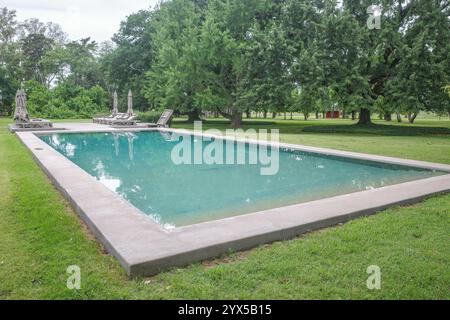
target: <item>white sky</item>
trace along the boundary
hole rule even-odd
[[[108,40],[118,31],[121,21],[129,15],[142,9],[147,9],[154,6],[159,0],[52,0],[0,0],[0,7],[6,7],[17,11],[17,20],[20,21],[31,18],[37,18],[43,22],[54,22],[60,24],[62,28],[68,35],[69,39],[76,40],[83,38],[90,37],[98,42]]]

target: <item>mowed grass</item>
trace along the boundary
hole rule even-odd
[[[116,260],[107,254],[34,162],[30,154],[17,138],[6,131],[7,119],[0,119],[0,299],[128,299],[166,299],[170,298],[203,299],[227,298],[270,299],[448,299],[450,284],[450,195],[436,196],[414,206],[392,208],[369,217],[358,219],[342,225],[307,234],[295,239],[263,246],[244,253],[231,253],[218,259],[175,269],[147,279],[128,279]],[[389,136],[372,133],[337,134],[302,132],[308,126],[351,125],[351,121],[285,121],[277,120],[273,123],[253,120],[244,127],[267,128],[280,128],[282,141],[446,163],[450,163],[450,136],[445,134],[420,136],[396,135]],[[371,265],[378,265],[382,272],[382,290],[370,290],[366,288],[367,268]],[[81,290],[68,290],[66,268],[71,265],[78,265],[81,269]],[[417,126],[450,127],[450,121],[422,120],[428,124],[418,122]],[[227,124],[222,121],[206,121],[205,127],[227,128]],[[190,127],[181,121],[175,121],[174,127]]]

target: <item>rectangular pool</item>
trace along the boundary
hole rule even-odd
[[[260,165],[209,165],[205,164],[191,165],[184,164],[176,165],[171,158],[171,153],[178,140],[172,139],[171,132],[149,131],[136,132],[58,133],[38,136],[42,140],[141,211],[168,229],[295,204],[422,179],[447,174],[441,171],[341,157],[281,148],[279,154],[279,172],[271,176],[260,175]],[[234,143],[235,155],[240,151],[245,152],[246,156],[255,151],[247,145]],[[197,139],[193,135],[189,139]],[[206,145],[212,142],[202,142]]]

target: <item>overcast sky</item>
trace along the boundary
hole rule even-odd
[[[21,21],[31,18],[37,18],[43,22],[47,22],[51,21],[60,24],[71,40],[76,40],[81,38],[90,37],[98,42],[109,40],[113,35],[119,29],[120,23],[128,15],[142,9],[147,9],[154,6],[159,0],[0,0],[0,7],[6,7],[17,10],[17,20]]]

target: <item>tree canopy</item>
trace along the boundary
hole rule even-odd
[[[412,123],[420,111],[429,111],[441,114],[450,112],[450,100],[446,90],[450,84],[450,3],[444,0],[364,0],[360,1],[342,0],[171,0],[162,2],[152,9],[139,11],[127,17],[109,42],[98,44],[90,38],[70,41],[58,25],[33,19],[17,22],[14,10],[0,9],[0,82],[3,99],[3,112],[10,112],[15,90],[22,84],[29,82],[28,87],[36,92],[48,91],[47,107],[54,112],[71,110],[73,114],[87,116],[106,109],[113,91],[117,89],[123,106],[129,89],[133,91],[137,109],[142,111],[169,108],[188,116],[190,121],[199,119],[205,111],[219,114],[228,119],[233,127],[240,127],[243,114],[254,112],[271,113],[288,112],[303,112],[306,120],[310,112],[339,111],[359,113],[360,124],[370,123],[372,113],[380,113],[389,121],[392,114],[405,114]],[[89,90],[101,91],[102,99],[93,98]],[[74,107],[74,93],[85,107]],[[92,103],[86,103],[88,95]]]

